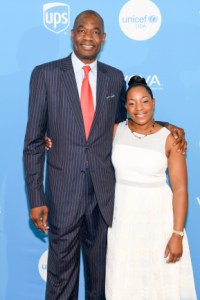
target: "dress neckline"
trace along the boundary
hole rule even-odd
[[[141,139],[146,138],[150,136],[155,136],[153,135],[157,134],[163,130],[167,128],[165,127],[161,127],[160,129],[153,133],[151,133],[147,135],[142,134],[135,132],[134,132],[130,129],[128,124],[127,124],[125,120],[125,125],[127,128],[129,132],[132,136],[141,140]]]

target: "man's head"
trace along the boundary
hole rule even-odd
[[[88,64],[92,63],[97,57],[101,49],[101,47],[104,43],[106,36],[104,32],[104,22],[101,16],[96,12],[92,10],[87,10],[80,13],[75,19],[73,28],[71,31],[71,36],[73,44],[73,48],[76,55],[83,63]]]

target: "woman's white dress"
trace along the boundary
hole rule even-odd
[[[106,268],[106,300],[197,300],[194,284],[193,274],[190,255],[186,233],[183,239],[183,246],[184,252],[180,262],[173,264],[167,264],[164,255],[165,248],[172,233],[173,227],[172,192],[166,181],[166,177],[167,159],[165,153],[165,143],[169,132],[165,127],[157,132],[140,139],[136,138],[124,122],[119,124],[113,144],[112,159],[116,175],[116,186],[114,215],[112,228],[109,228],[108,235],[108,244]]]

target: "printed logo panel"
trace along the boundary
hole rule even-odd
[[[56,3],[48,3],[43,5],[43,22],[45,27],[49,30],[57,34],[58,34],[66,30],[68,27],[70,23],[70,8],[68,4],[64,3],[60,3],[54,2]]]
[[[163,90],[163,84],[161,83],[159,78],[157,74],[147,74],[149,75],[145,76],[145,79],[149,87],[153,90]],[[128,83],[131,77],[135,75],[134,74],[132,75],[125,75],[125,81]],[[142,75],[139,76],[143,77]]]
[[[46,250],[41,256],[39,260],[38,266],[38,270],[40,275],[42,279],[46,282],[47,276],[47,264],[48,254],[48,250]]]
[[[123,32],[128,38],[139,41],[147,40],[153,37],[158,31],[161,25],[161,15],[160,11],[156,5],[152,1],[148,0],[130,0],[122,7],[119,16],[119,24]]]

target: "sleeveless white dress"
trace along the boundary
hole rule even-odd
[[[108,244],[106,268],[106,300],[197,300],[196,295],[191,261],[186,232],[183,241],[183,246],[184,252],[180,261],[174,264],[167,264],[164,255],[165,248],[171,236],[173,228],[172,192],[167,182],[166,172],[167,166],[167,159],[165,153],[165,147],[166,139],[170,132],[166,128],[162,128],[157,132],[140,139],[136,138],[124,122],[119,124],[113,144],[112,159],[115,168],[116,178],[115,205],[114,210],[113,225],[108,231]]]

